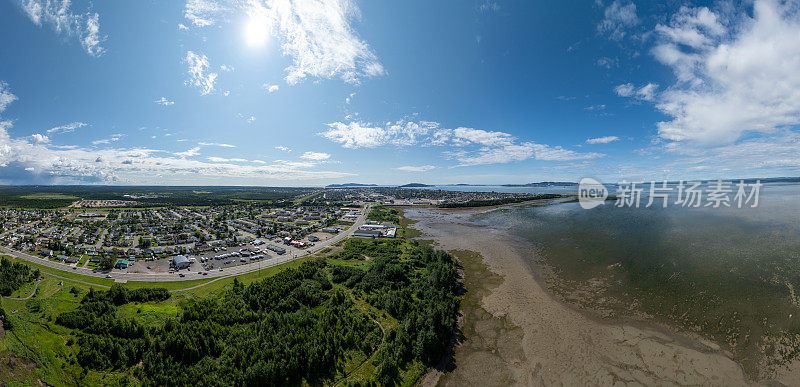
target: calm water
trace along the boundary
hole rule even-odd
[[[514,193],[577,193],[577,185],[563,186],[533,187],[512,187],[483,185],[469,186],[436,185],[438,186],[421,187],[421,189],[432,190],[457,191],[468,192],[491,192]]]
[[[553,266],[562,285],[557,291],[583,290],[595,295],[597,306],[611,308],[620,316],[643,313],[683,329],[701,333],[730,349],[750,373],[758,373],[757,360],[767,356],[775,365],[796,358],[800,348],[800,184],[775,183],[762,186],[758,208],[682,208],[671,204],[667,209],[656,206],[649,208],[617,208],[610,202],[587,211],[574,202],[541,207],[519,207],[477,215],[474,220],[525,238],[540,247],[546,262]],[[779,351],[782,346],[791,350]],[[603,286],[596,286],[598,278]]]

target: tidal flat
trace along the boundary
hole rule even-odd
[[[652,322],[679,332],[695,333],[703,340],[715,343],[741,364],[750,379],[767,380],[778,377],[800,356],[800,326],[798,297],[795,290],[800,286],[800,186],[792,184],[765,185],[759,208],[619,208],[610,204],[586,211],[573,202],[550,206],[508,209],[478,216],[477,222],[491,227],[499,227],[530,242],[540,250],[534,263],[546,279],[550,290],[560,299],[612,321],[633,321]]]
[[[422,231],[424,238],[434,239],[437,247],[448,251],[467,250],[479,254],[481,265],[463,264],[467,289],[462,330],[465,338],[455,347],[454,368],[438,378],[425,378],[426,385],[457,383],[466,379],[476,385],[612,385],[616,383],[745,385],[749,382],[740,366],[723,352],[684,337],[653,327],[603,321],[556,298],[532,269],[530,260],[538,254],[531,243],[500,230],[476,224],[470,220],[471,212],[422,209],[408,209],[404,214],[417,222],[414,226]],[[480,308],[468,310],[475,292],[480,298]],[[478,287],[471,286],[471,276],[478,281],[489,280]],[[513,340],[496,340],[511,331]],[[482,271],[487,270],[495,275],[489,275]]]
[[[468,371],[492,366],[518,384],[570,382],[612,384],[619,380],[651,383],[744,384],[773,381],[797,385],[800,330],[797,289],[800,285],[800,202],[800,188],[796,185],[766,186],[758,209],[618,208],[608,205],[585,211],[574,202],[544,206],[522,206],[484,211],[407,210],[407,216],[418,221],[417,227],[447,250],[475,250],[487,269],[503,279],[497,284],[470,289],[470,272],[479,273],[479,268],[464,266],[468,291],[482,292],[480,307],[465,313],[464,332],[467,339],[456,350],[456,370],[441,379],[444,383],[468,376]],[[522,340],[503,342],[494,340],[492,330],[474,330],[474,326],[497,324],[501,317],[510,333],[520,329]],[[498,356],[483,344],[501,353],[515,353],[514,345],[522,351],[510,361],[498,362]],[[491,316],[480,316],[479,311],[484,310]]]

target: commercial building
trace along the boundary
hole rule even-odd
[[[178,255],[174,257],[173,258],[173,267],[178,270],[182,269],[187,268],[191,265],[191,261],[186,257],[182,255]]]
[[[376,230],[368,230],[360,229],[355,231],[353,235],[356,237],[373,237],[371,238],[381,237],[381,232]]]
[[[286,252],[286,250],[282,247],[273,244],[269,244],[266,248],[280,255],[285,254]]]
[[[129,265],[129,261],[126,259],[120,259],[116,261],[115,268],[120,269],[124,269],[128,267]]]

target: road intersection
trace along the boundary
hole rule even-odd
[[[185,273],[181,278],[178,273],[160,273],[152,274],[117,272],[102,272],[83,267],[72,266],[38,257],[2,246],[0,246],[0,252],[11,256],[54,269],[97,278],[111,278],[118,282],[137,281],[149,282],[194,280],[208,278],[218,278],[239,275],[283,264],[299,258],[310,256],[351,236],[360,227],[366,223],[366,217],[371,206],[366,204],[363,211],[350,227],[331,238],[320,242],[298,254],[282,256],[276,256],[259,261],[226,268],[222,271],[208,271],[206,275],[196,273]]]

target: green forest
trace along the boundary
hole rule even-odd
[[[8,296],[27,282],[35,280],[39,276],[39,272],[36,270],[31,270],[27,265],[20,263],[13,263],[4,256],[0,261],[0,296]]]
[[[351,257],[341,255],[312,259],[277,272],[273,275],[247,284],[236,279],[228,286],[202,297],[175,296],[164,288],[131,289],[116,283],[108,290],[72,288],[59,291],[58,299],[70,300],[36,310],[49,332],[55,332],[66,344],[65,363],[78,370],[70,380],[44,380],[49,384],[104,384],[111,380],[120,384],[145,385],[317,385],[342,383],[348,385],[409,385],[417,381],[428,367],[438,364],[449,349],[454,333],[462,292],[455,260],[449,254],[405,240],[351,240],[345,246],[345,251],[359,251]],[[155,318],[141,310],[157,311]],[[44,309],[54,311],[48,318]],[[105,375],[117,375],[108,380]]]
[[[309,188],[255,187],[196,187],[140,186],[133,187],[117,186],[74,186],[0,186],[0,207],[6,207],[36,209],[54,209],[68,206],[78,199],[89,200],[135,200],[145,207],[230,205],[242,202],[267,203],[274,205],[298,196],[305,196],[314,190]]]
[[[397,224],[399,223],[399,211],[396,209],[392,209],[386,208],[382,206],[376,206],[372,208],[367,216],[367,220],[378,221],[386,221],[391,222]]]

